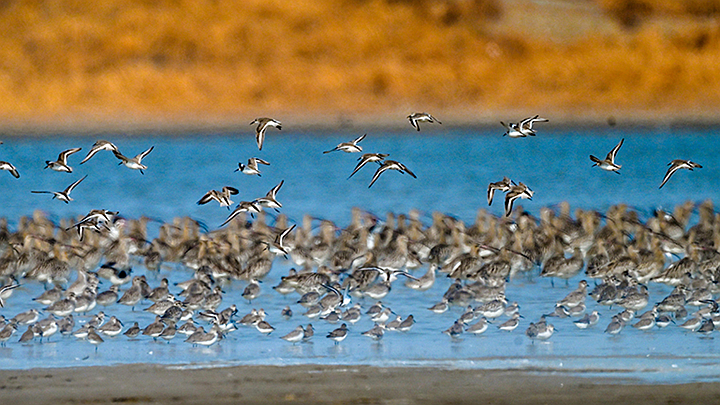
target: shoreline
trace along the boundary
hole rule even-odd
[[[253,132],[253,127],[248,124],[255,116],[273,116],[283,122],[285,131],[325,131],[352,132],[374,130],[402,131],[412,129],[405,118],[409,111],[394,110],[377,113],[348,113],[340,111],[328,113],[321,113],[277,110],[262,112],[252,111],[233,114],[126,114],[73,113],[33,118],[0,116],[0,134],[5,137],[24,136],[73,135],[93,135],[118,132],[131,136],[141,136],[150,133],[161,135],[182,135],[199,133]],[[500,121],[513,122],[537,113],[550,119],[545,128],[557,129],[570,128],[594,128],[613,127],[622,129],[643,128],[720,127],[720,114],[716,111],[629,111],[587,111],[583,112],[563,111],[519,110],[477,112],[469,109],[438,109],[431,112],[443,122],[442,126],[424,125],[423,134],[439,134],[450,129],[503,130]]]
[[[449,403],[568,404],[583,402],[587,404],[616,403],[637,404],[667,402],[692,403],[712,403],[720,396],[720,383],[694,383],[670,385],[637,384],[631,381],[600,378],[591,378],[508,370],[460,370],[435,368],[351,366],[242,366],[180,370],[176,367],[147,364],[56,369],[0,370],[0,396],[10,403],[60,404],[79,403],[107,404],[112,403],[205,403],[210,399],[215,403],[236,403],[273,404],[282,402],[298,404],[357,403],[388,403],[421,404]]]

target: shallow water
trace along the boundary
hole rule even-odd
[[[320,153],[361,134],[269,133],[263,151],[257,151],[252,134],[201,134],[179,137],[126,137],[103,134],[130,157],[155,144],[155,150],[143,161],[149,166],[144,175],[120,166],[110,152],[101,152],[83,166],[77,165],[96,139],[59,137],[2,139],[0,159],[12,162],[22,174],[19,181],[0,171],[0,212],[14,229],[19,218],[41,208],[53,220],[84,214],[95,207],[117,210],[131,219],[144,215],[162,221],[188,215],[215,230],[229,213],[215,204],[199,206],[195,203],[207,190],[229,185],[241,190],[235,202],[261,197],[281,180],[286,181],[278,196],[291,223],[306,214],[348,225],[351,207],[359,207],[383,217],[387,212],[404,213],[417,208],[428,225],[432,211],[445,212],[471,224],[479,208],[502,215],[502,197],[488,208],[486,202],[486,185],[505,176],[525,183],[536,192],[532,201],[522,200],[519,205],[536,216],[540,208],[568,201],[572,207],[603,210],[614,204],[625,203],[639,211],[645,220],[656,207],[669,208],[686,201],[719,200],[720,171],[713,166],[720,144],[712,129],[637,129],[543,130],[535,138],[509,139],[500,136],[502,132],[482,133],[461,129],[429,133],[373,131],[361,144],[367,152],[382,152],[407,165],[419,179],[393,172],[384,173],[371,189],[367,187],[375,168],[369,165],[347,181],[358,156],[338,152],[325,155]],[[432,365],[441,367],[518,369],[627,377],[649,382],[717,381],[720,370],[720,349],[714,338],[686,332],[674,325],[644,333],[627,326],[616,338],[602,332],[617,308],[601,307],[588,298],[588,311],[601,310],[601,322],[592,329],[578,330],[570,319],[552,320],[558,331],[548,342],[533,343],[523,334],[527,324],[553,309],[554,303],[574,288],[582,276],[552,286],[550,280],[537,278],[537,273],[511,280],[507,289],[508,300],[520,302],[523,321],[513,333],[501,332],[492,325],[484,335],[452,340],[443,333],[463,311],[457,307],[440,316],[425,309],[438,301],[451,282],[441,275],[432,290],[420,293],[404,287],[400,279],[383,301],[402,317],[413,314],[418,322],[409,333],[389,332],[377,343],[359,334],[373,326],[367,316],[351,327],[351,335],[337,346],[323,335],[338,326],[305,318],[296,294],[284,297],[271,289],[291,266],[279,258],[262,285],[263,294],[251,304],[239,297],[246,283],[240,281],[224,287],[223,308],[237,303],[241,317],[252,308],[264,308],[276,331],[266,337],[252,328],[242,327],[211,348],[193,348],[178,337],[169,343],[146,339],[107,338],[97,351],[87,342],[55,335],[47,342],[24,345],[17,343],[23,327],[0,352],[0,367],[7,369],[141,363],[212,366],[242,364],[317,364]],[[7,318],[36,305],[30,300],[43,290],[38,283],[26,283],[0,311]],[[620,176],[590,167],[589,153],[602,158],[623,136],[626,140],[616,159],[623,167]],[[82,145],[83,151],[71,157],[72,175],[43,170],[44,160],[54,160],[61,150]],[[657,190],[669,162],[677,158],[690,159],[704,165],[704,169],[677,172],[662,190]],[[106,314],[118,316],[128,326],[137,319],[142,328],[155,318],[139,308],[134,311],[117,305],[105,309]],[[60,190],[87,173],[88,177],[71,195],[77,200],[67,204],[50,199],[50,195],[32,195],[29,190]],[[317,331],[312,343],[292,345],[278,338],[300,324],[313,324]],[[263,177],[250,177],[232,170],[253,155],[269,161],[271,166],[261,168]],[[191,271],[180,269],[166,269],[148,279],[153,288],[163,276],[177,282],[191,277]],[[659,301],[671,290],[666,286],[650,284],[651,302]],[[289,321],[280,317],[280,309],[289,304],[295,313]],[[360,301],[366,309],[372,300]]]

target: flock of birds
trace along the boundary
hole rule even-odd
[[[507,179],[488,184],[487,200],[490,206],[496,191],[505,192],[505,217],[497,217],[481,210],[472,226],[440,212],[433,214],[431,225],[424,225],[416,211],[399,215],[389,214],[385,220],[359,209],[353,210],[350,224],[342,229],[330,221],[304,217],[301,223],[290,225],[286,216],[278,214],[273,227],[266,223],[265,209],[281,210],[277,197],[284,180],[271,189],[265,197],[239,203],[218,230],[204,231],[202,225],[186,216],[161,225],[157,237],[148,238],[148,218],[128,219],[106,209],[94,209],[78,220],[53,223],[40,214],[21,220],[13,232],[3,218],[0,225],[0,308],[11,302],[12,293],[27,283],[42,283],[47,289],[33,300],[44,308],[33,308],[8,318],[0,315],[0,341],[4,345],[22,325],[28,327],[19,339],[22,343],[47,340],[56,333],[84,339],[97,346],[106,338],[120,335],[170,340],[181,334],[192,345],[213,345],[243,324],[267,335],[275,332],[264,309],[255,309],[240,317],[236,303],[220,310],[224,286],[238,279],[247,283],[241,296],[252,303],[261,293],[260,281],[271,271],[276,256],[284,257],[294,266],[272,290],[283,295],[296,294],[307,318],[342,324],[325,335],[337,343],[348,337],[352,325],[367,315],[374,326],[361,334],[378,341],[388,331],[409,332],[416,317],[398,315],[383,302],[400,276],[409,290],[427,291],[435,285],[437,272],[455,280],[429,310],[439,315],[454,306],[465,310],[444,332],[456,340],[464,333],[481,334],[496,320],[498,330],[512,332],[523,322],[519,304],[505,297],[506,285],[514,277],[538,270],[541,277],[569,280],[583,272],[597,282],[591,292],[586,280],[524,330],[532,341],[549,339],[555,330],[549,318],[576,318],[574,325],[583,330],[599,323],[601,311],[587,311],[588,296],[602,306],[623,308],[611,320],[604,332],[616,336],[627,324],[643,331],[675,324],[688,330],[709,333],[720,327],[720,309],[713,296],[720,291],[720,217],[709,203],[679,205],[673,213],[658,211],[643,223],[638,213],[620,204],[604,212],[577,210],[573,216],[565,203],[558,213],[544,207],[537,218],[520,209],[513,212],[513,202],[519,198],[532,199],[534,192],[525,184]],[[148,169],[142,162],[153,150],[153,146],[133,158],[125,157],[112,142],[97,140],[80,165],[102,151],[110,151],[124,166],[142,172]],[[395,170],[416,177],[406,166],[382,153],[363,153],[349,178],[370,162],[379,164],[369,187],[386,171]],[[137,322],[127,327],[117,316],[106,316],[117,304],[134,308],[152,302],[145,310],[157,316],[154,322],[142,327]],[[132,267],[141,264],[149,272],[178,268],[193,270],[190,279],[171,285],[165,277],[153,288],[145,275],[133,275]],[[509,138],[536,136],[533,123],[549,121],[536,115],[516,123],[503,124]],[[209,190],[197,203],[217,202],[230,210],[238,189]],[[261,151],[268,128],[283,129],[280,122],[270,118],[255,119],[257,148]],[[602,160],[591,155],[590,160],[601,169],[617,173],[621,167],[615,160],[623,139]],[[294,344],[314,338],[313,325],[300,325],[280,338]],[[46,161],[45,169],[73,173],[67,159],[82,148],[65,149],[55,161]],[[670,294],[651,305],[647,284],[662,283],[675,287]],[[261,177],[260,166],[271,164],[260,158],[250,158],[246,164],[239,163],[236,171]],[[361,153],[364,135],[323,152]],[[61,191],[31,191],[51,194],[54,198],[69,204],[71,191],[83,182],[85,175]],[[684,160],[673,160],[660,187],[679,169],[702,168],[699,164]],[[413,113],[406,118],[418,132],[421,122],[442,124],[429,113]],[[2,161],[0,167],[19,179],[20,175],[12,164]],[[278,313],[289,320],[294,312],[288,305]],[[352,298],[376,302],[367,309]],[[699,221],[691,226],[690,219],[696,211]],[[89,315],[99,304],[106,310]],[[413,274],[427,266],[425,274]],[[100,283],[110,285],[101,292]]]

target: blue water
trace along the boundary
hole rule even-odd
[[[251,133],[202,133],[173,137],[103,134],[101,138],[111,140],[129,157],[155,145],[154,151],[143,161],[148,167],[144,175],[119,165],[110,152],[101,152],[83,166],[77,165],[97,138],[50,135],[39,138],[6,138],[0,148],[0,159],[12,162],[22,174],[20,180],[0,171],[0,213],[14,229],[19,218],[40,209],[52,220],[83,215],[93,208],[115,209],[128,218],[148,217],[158,220],[149,227],[153,233],[161,222],[188,215],[215,230],[229,214],[215,203],[199,207],[195,202],[207,191],[229,185],[241,190],[235,202],[260,197],[282,180],[286,180],[277,198],[283,203],[283,213],[296,223],[305,213],[347,226],[352,207],[360,207],[383,218],[387,212],[404,213],[417,208],[426,224],[435,210],[472,223],[479,208],[502,215],[502,197],[487,208],[486,185],[505,176],[526,183],[536,193],[532,201],[521,200],[522,208],[537,216],[541,208],[567,201],[575,208],[603,210],[622,202],[637,210],[645,220],[656,208],[669,209],[686,201],[719,200],[720,170],[714,166],[720,145],[715,129],[546,129],[533,138],[507,139],[501,131],[443,130],[434,133],[372,130],[361,144],[366,152],[382,152],[405,164],[418,178],[394,172],[385,173],[370,190],[367,186],[377,165],[369,165],[347,181],[358,155],[322,152],[361,133],[303,133],[287,130],[269,133],[263,151],[258,151]],[[599,309],[603,318],[594,329],[578,330],[569,319],[553,320],[558,332],[546,343],[531,343],[524,334],[527,323],[552,310],[554,302],[575,288],[581,276],[554,287],[535,273],[510,281],[507,290],[508,300],[520,302],[523,324],[511,334],[492,327],[482,336],[466,336],[456,341],[441,333],[462,313],[459,307],[437,316],[426,309],[439,300],[451,281],[441,276],[433,288],[419,294],[396,282],[384,302],[402,317],[413,314],[418,324],[408,333],[389,332],[377,343],[359,334],[373,326],[367,316],[351,327],[351,335],[338,346],[323,336],[336,327],[318,319],[311,320],[317,331],[313,343],[292,345],[278,338],[299,325],[308,323],[296,295],[282,296],[271,289],[292,265],[279,257],[262,285],[263,294],[252,305],[239,296],[246,284],[238,281],[226,287],[222,309],[235,302],[242,316],[253,308],[263,307],[276,331],[267,337],[244,326],[211,348],[192,348],[179,337],[169,343],[147,340],[129,341],[125,337],[107,338],[97,352],[86,341],[55,335],[47,342],[24,345],[17,343],[23,327],[0,352],[0,369],[143,363],[212,366],[243,364],[316,364],[429,365],[441,367],[518,369],[626,377],[651,382],[717,381],[720,374],[720,348],[713,337],[701,337],[672,325],[665,329],[642,332],[628,327],[615,338],[602,333],[612,315],[618,312],[588,301],[588,311]],[[40,284],[28,283],[18,290],[0,312],[8,318],[37,305],[30,300],[42,291]],[[603,157],[622,137],[626,140],[617,157],[621,176],[591,167],[588,154]],[[43,171],[44,160],[54,160],[59,152],[70,147],[83,147],[83,151],[70,157],[73,174]],[[692,172],[681,170],[659,191],[658,187],[671,159],[690,159],[705,166]],[[117,316],[128,326],[137,320],[143,328],[155,315],[114,305],[104,312]],[[33,195],[29,190],[60,190],[87,173],[88,178],[73,191],[70,205],[51,199],[49,195]],[[262,178],[233,172],[238,163],[256,155],[272,163],[262,167]],[[163,276],[175,282],[191,278],[191,271],[174,267],[149,277],[153,288]],[[651,302],[660,300],[671,291],[666,286],[650,284]],[[289,321],[280,317],[280,309],[289,304],[295,314]],[[372,300],[360,301],[366,309]]]

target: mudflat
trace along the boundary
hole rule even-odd
[[[456,404],[595,404],[720,403],[720,383],[698,383],[671,385],[637,384],[629,381],[518,371],[488,370],[451,370],[436,368],[380,368],[368,366],[245,366],[189,369],[177,367],[141,364],[137,365],[52,369],[0,370],[0,402],[7,404],[98,404],[121,403],[147,404],[152,403],[202,404],[246,403],[267,404],[287,403],[304,404],[374,404],[378,403],[421,404],[451,403]]]

